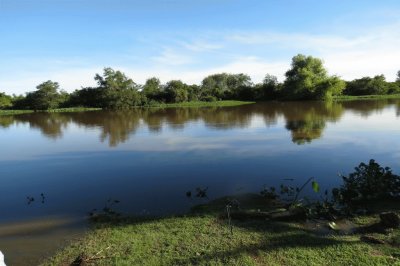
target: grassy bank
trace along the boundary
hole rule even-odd
[[[326,222],[310,224],[289,222],[276,222],[264,220],[233,220],[233,234],[231,234],[227,219],[220,218],[214,211],[209,211],[203,207],[201,212],[185,216],[154,219],[136,219],[132,218],[94,223],[93,228],[83,239],[72,244],[44,263],[44,265],[68,265],[82,253],[97,265],[400,265],[400,229],[395,230],[386,235],[375,235],[388,243],[380,245],[367,243],[360,240],[360,234],[350,234],[346,235],[327,229]],[[357,226],[368,224],[377,220],[379,216],[373,214],[354,218],[349,222]],[[220,202],[213,206],[208,210],[221,210]],[[253,206],[265,206],[262,202]]]
[[[252,101],[244,101],[228,100],[224,100],[222,101],[216,101],[210,102],[200,101],[196,101],[177,103],[170,103],[154,105],[149,107],[160,108],[165,108],[186,107],[219,107],[236,106],[256,103]]]
[[[164,104],[160,104],[152,106],[148,106],[151,108],[165,108],[188,107],[219,107],[236,106],[256,103],[249,101],[243,101],[227,100],[225,101],[206,102],[198,101],[186,102],[178,103]],[[72,112],[93,111],[102,110],[102,108],[96,108],[74,107],[69,108],[63,108],[38,111],[36,112],[46,112],[50,113],[65,112]],[[28,113],[33,113],[36,111],[30,110],[0,110],[0,115],[14,115]]]
[[[41,111],[37,111],[38,112],[56,113],[61,112],[75,112],[92,111],[101,110],[101,108],[90,108],[78,107],[75,107],[71,108],[64,108],[45,110]],[[0,115],[13,115],[29,113],[34,113],[35,111],[31,110],[0,110]]]
[[[390,99],[400,99],[400,94],[392,94],[388,95],[369,95],[353,96],[345,95],[339,96],[335,96],[333,99],[337,101],[347,101],[366,100],[371,100]]]

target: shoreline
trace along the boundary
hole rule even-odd
[[[377,100],[396,99],[400,99],[400,94],[391,94],[387,95],[366,95],[352,96],[348,95],[336,96],[333,97],[333,101],[340,101],[338,102],[345,101],[349,101],[368,100]]]
[[[253,101],[245,101],[227,100],[222,101],[208,102],[197,101],[177,103],[173,103],[163,104],[151,106],[138,106],[133,108],[168,108],[191,107],[224,107],[237,106],[257,103]],[[45,110],[40,110],[36,111],[32,110],[0,110],[0,116],[5,115],[13,115],[35,113],[53,113],[74,112],[78,112],[95,111],[106,110],[102,108],[78,107],[71,107],[69,108],[61,108]],[[124,110],[123,108],[119,110]]]
[[[145,106],[138,106],[133,108],[165,108],[196,107],[231,107],[252,104],[259,103],[255,101],[224,100],[219,101],[209,102],[201,101],[197,101],[177,103],[167,103],[155,105]],[[9,110],[11,109],[1,110],[0,108],[0,116],[13,115],[25,114],[34,113],[53,113],[76,112],[97,111],[106,110],[102,108],[80,107],[71,107],[67,108],[61,108],[45,110],[40,110],[36,111],[32,110]],[[341,96],[337,96],[333,97],[332,101],[339,102],[353,101],[370,100],[379,100],[396,99],[400,99],[400,94],[393,94],[391,95],[371,95],[351,96],[347,95]],[[267,101],[260,101],[263,102],[269,102]],[[276,103],[276,100],[272,101]],[[305,101],[299,101],[302,102],[307,102]]]
[[[361,228],[377,222],[379,218],[378,211],[337,221],[337,229],[329,228],[327,220],[284,221],[253,218],[235,219],[229,220],[224,216],[226,199],[239,198],[242,207],[255,213],[260,213],[277,207],[270,200],[257,194],[246,194],[219,198],[208,203],[196,206],[186,215],[158,217],[101,217],[91,223],[91,229],[80,239],[75,241],[44,261],[42,265],[64,265],[79,260],[89,262],[95,262],[99,265],[210,265],[267,265],[299,265],[306,259],[310,264],[320,265],[327,261],[334,264],[345,262],[352,265],[358,265],[369,263],[389,265],[400,262],[400,257],[396,256],[400,243],[400,229],[395,229],[388,235],[366,234],[386,244],[376,245],[361,240],[365,234],[352,229]],[[379,212],[386,210],[393,210],[400,215],[400,209],[394,205],[387,204],[382,208],[378,208]]]

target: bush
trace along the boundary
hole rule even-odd
[[[369,164],[362,163],[357,167],[355,168],[355,172],[351,173],[348,177],[342,176],[344,183],[340,188],[336,188],[332,192],[334,200],[342,204],[349,205],[357,204],[358,202],[392,198],[400,196],[400,176],[393,174],[390,168],[388,167],[383,168],[373,160],[370,160]]]
[[[203,97],[202,96],[201,100],[207,102],[213,102],[217,101],[217,98],[213,96],[208,95]]]

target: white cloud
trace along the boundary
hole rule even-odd
[[[218,50],[223,48],[223,46],[224,45],[206,41],[195,41],[193,42],[181,42],[180,44],[186,49],[190,51],[197,52],[202,52],[207,51]]]
[[[336,74],[346,79],[351,79],[380,74],[384,74],[389,80],[394,80],[396,73],[400,68],[400,30],[400,21],[395,23],[379,27],[354,31],[351,36],[298,34],[300,33],[289,34],[271,33],[266,32],[238,33],[228,37],[228,40],[252,47],[257,47],[265,45],[267,49],[274,49],[275,46],[281,49],[291,50],[295,53],[306,50],[310,54],[319,57],[323,59],[330,73]]]
[[[147,78],[155,76],[160,78],[163,83],[173,79],[180,79],[188,83],[200,83],[203,78],[210,74],[222,72],[249,74],[254,82],[260,82],[266,73],[274,75],[283,80],[284,74],[289,67],[291,57],[299,52],[308,54],[322,58],[330,73],[338,75],[348,80],[365,76],[384,74],[389,81],[395,79],[395,75],[400,68],[400,21],[385,25],[367,29],[356,29],[346,28],[346,35],[342,34],[338,31],[329,34],[279,33],[261,31],[221,33],[209,33],[202,35],[196,32],[196,37],[188,37],[181,41],[164,39],[163,45],[158,45],[162,40],[147,43],[146,45],[153,43],[152,49],[160,52],[154,56],[144,57],[137,57],[130,62],[122,60],[128,58],[131,54],[117,54],[115,62],[110,59],[106,62],[93,61],[88,58],[72,58],[71,62],[67,60],[50,59],[51,65],[42,60],[26,59],[26,64],[22,61],[14,64],[5,62],[7,73],[1,70],[0,85],[0,90],[9,93],[20,93],[33,90],[36,85],[49,79],[59,82],[62,88],[71,91],[82,86],[91,86],[95,85],[93,78],[95,73],[100,73],[105,65],[122,70],[129,76],[139,83],[144,83]],[[54,68],[42,66],[55,66]]]
[[[154,62],[159,63],[165,65],[176,66],[188,64],[194,61],[191,57],[175,51],[169,48],[165,48],[160,54],[151,58]]]

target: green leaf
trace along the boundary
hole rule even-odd
[[[312,181],[312,189],[317,193],[318,193],[320,189],[319,185],[316,181]]]

